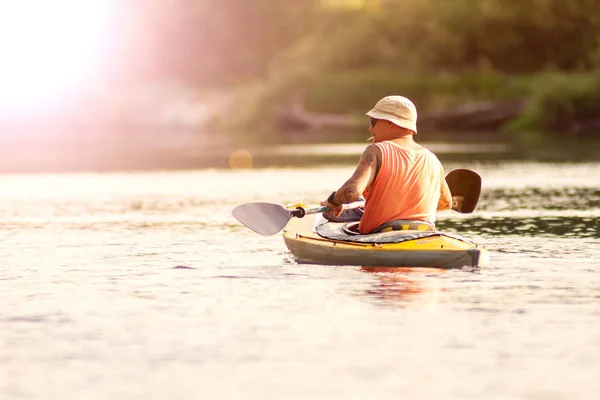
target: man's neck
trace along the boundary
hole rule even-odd
[[[408,134],[402,133],[403,134],[392,135],[390,139],[388,140],[403,140],[414,141],[413,136],[412,134]]]

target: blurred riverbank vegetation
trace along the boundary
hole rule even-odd
[[[126,2],[105,0],[115,4],[111,32],[93,76],[73,93],[54,99],[46,109],[14,115],[0,115],[0,170],[69,170],[79,168],[160,168],[167,166],[182,168],[227,164],[227,156],[236,149],[275,144],[366,142],[368,121],[364,115],[381,97],[397,93],[413,99],[419,109],[419,141],[489,144],[509,144],[511,154],[498,152],[456,155],[471,160],[492,160],[504,157],[545,161],[599,160],[600,134],[600,0],[345,0],[151,0]],[[443,126],[432,124],[442,115],[447,117]],[[496,110],[504,113],[502,119],[494,116]],[[49,70],[46,79],[53,79]]]
[[[547,131],[578,130],[557,121],[567,119],[600,119],[596,84],[600,69],[600,3],[595,0],[457,0],[449,2],[430,0],[347,0],[296,0],[293,4],[264,0],[249,2],[238,0],[224,0],[213,7],[211,12],[213,22],[221,17],[230,22],[222,26],[215,21],[211,30],[219,56],[212,61],[211,79],[237,88],[237,113],[228,113],[219,126],[229,129],[268,129],[280,111],[300,101],[307,111],[361,115],[386,94],[402,94],[413,99],[422,113],[438,112],[458,105],[481,101],[519,99],[527,100],[529,105],[524,115],[506,130],[522,127]],[[205,67],[206,58],[198,56],[197,62]]]
[[[103,63],[82,99],[74,98],[63,119],[85,123],[133,125],[184,125],[206,131],[244,132],[273,138],[279,131],[296,129],[298,114],[308,123],[316,113],[328,131],[342,120],[341,129],[365,132],[365,113],[384,95],[401,94],[411,98],[418,106],[420,118],[447,112],[461,106],[491,102],[505,102],[519,111],[518,118],[501,119],[494,132],[532,131],[574,133],[581,137],[600,132],[600,102],[598,98],[600,77],[600,2],[596,0],[358,0],[219,0],[149,0],[142,2],[115,2],[114,33]],[[38,117],[27,120],[44,121]]]

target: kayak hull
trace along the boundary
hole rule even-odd
[[[293,217],[283,230],[284,242],[298,263],[306,263],[328,265],[352,265],[370,267],[416,267],[439,268],[458,268],[468,266],[480,267],[488,265],[489,255],[485,247],[456,236],[449,236],[440,232],[428,237],[407,240],[397,243],[355,242],[336,240],[320,236],[313,228],[313,218],[308,217],[300,219]],[[409,235],[411,231],[405,231]],[[402,230],[397,233],[402,234]]]

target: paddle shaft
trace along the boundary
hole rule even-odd
[[[315,214],[327,212],[332,210],[331,208],[324,206],[315,208],[307,209],[300,207],[298,207],[290,212],[293,217],[301,218],[309,214]],[[355,209],[364,206],[364,201],[358,201],[342,205],[344,210]]]

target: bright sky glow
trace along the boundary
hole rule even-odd
[[[83,83],[93,78],[94,68],[98,67],[109,39],[112,16],[111,1],[105,0],[0,0],[0,116],[26,114],[46,108],[73,92]]]

